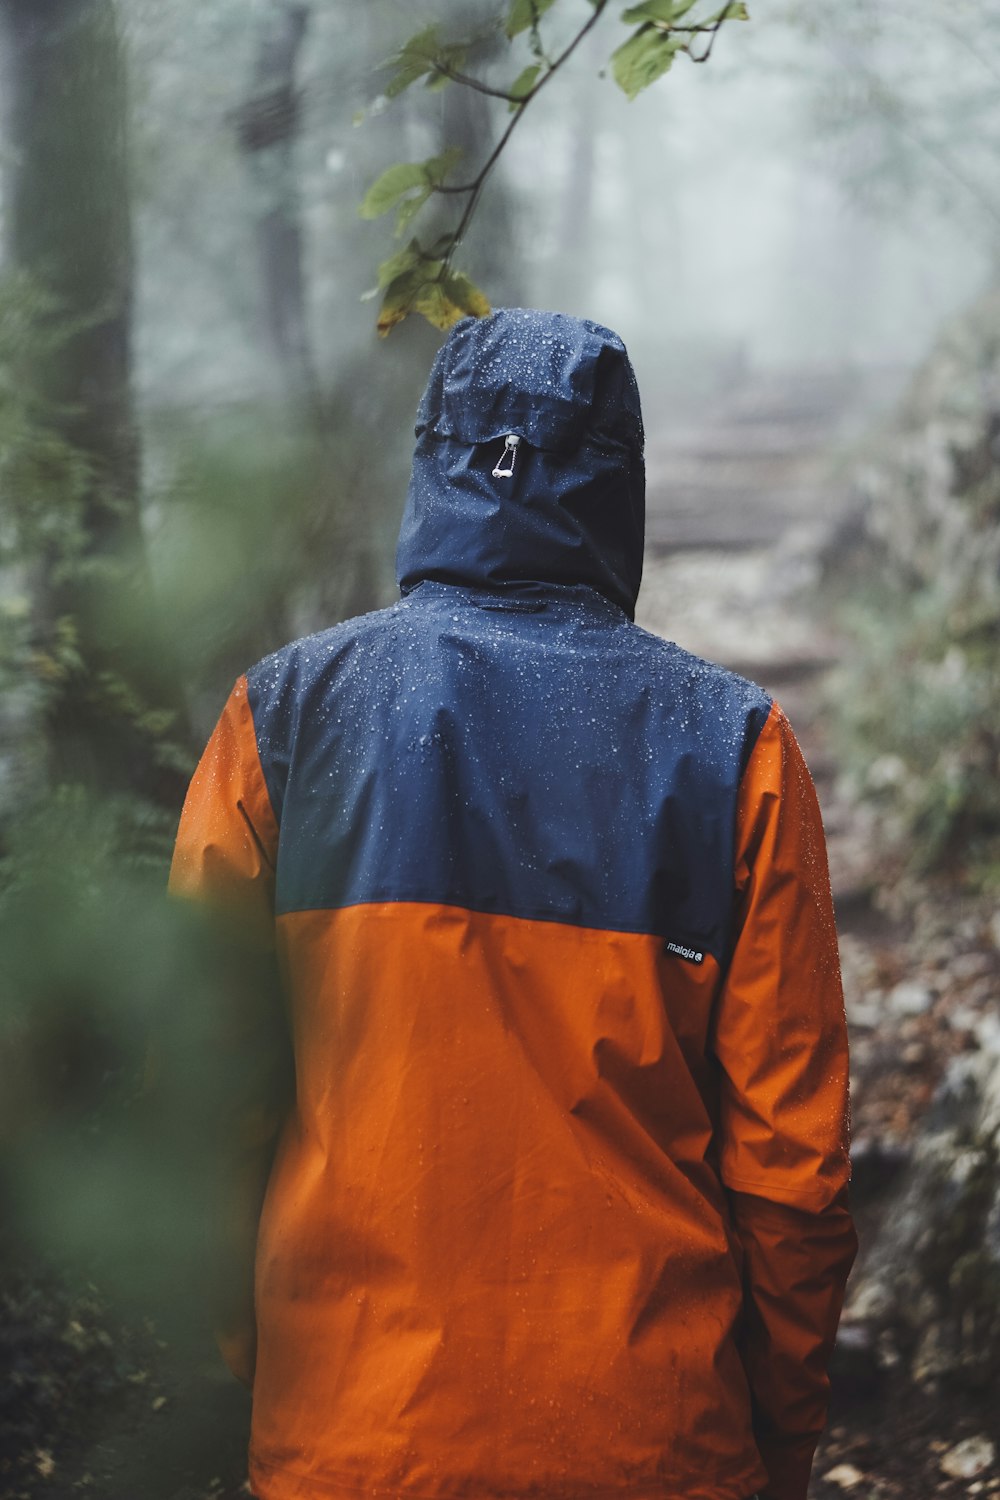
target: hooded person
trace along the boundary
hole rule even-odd
[[[643,433],[635,379],[621,340],[594,322],[522,309],[456,324],[438,355],[418,414],[413,472],[397,554],[401,601],[278,650],[238,680],[193,780],[183,812],[171,877],[175,891],[232,907],[279,956],[294,1059],[294,1099],[252,1142],[268,1173],[255,1239],[255,1293],[219,1332],[224,1354],[253,1391],[250,1483],[262,1500],[508,1500],[543,1495],[549,1500],[803,1500],[827,1402],[827,1365],[856,1243],[848,1207],[846,1032],[823,835],[813,786],[785,716],[760,688],[633,625],[644,541]]]

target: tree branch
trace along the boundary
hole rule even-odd
[[[462,241],[476,210],[486,183],[490,175],[527,107],[567,61],[607,8],[609,0],[596,0],[592,14],[530,90],[520,97],[494,90],[485,85],[479,85],[480,91],[517,103],[518,107],[475,179],[465,185],[437,185],[433,191],[448,194],[468,194],[468,200],[435,279],[441,281],[449,273],[455,252]],[[475,86],[477,82],[462,77],[456,81]]]
[[[462,85],[470,88],[479,93],[511,103],[521,102],[519,97],[507,91],[494,88],[471,76],[449,66],[439,61],[435,61],[433,65],[433,71],[437,74]],[[458,192],[465,189],[453,189]]]

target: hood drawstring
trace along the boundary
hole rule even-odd
[[[496,478],[513,476],[517,448],[521,440],[518,434],[507,434],[505,441],[505,448],[492,472],[492,476]],[[504,469],[503,464],[509,453],[509,466]]]

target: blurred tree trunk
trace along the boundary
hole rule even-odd
[[[299,130],[300,95],[295,78],[310,18],[310,6],[300,0],[267,0],[259,21],[255,65],[248,96],[237,116],[239,142],[248,159],[255,200],[255,222],[264,324],[270,349],[281,372],[285,395],[314,422],[320,421],[320,402],[308,327],[300,205],[294,148]]]
[[[312,9],[304,0],[265,0],[258,23],[256,56],[248,95],[237,117],[239,141],[248,163],[255,201],[254,211],[263,319],[269,349],[280,376],[280,393],[315,460],[315,524],[319,532],[326,530],[326,513],[336,514],[336,576],[331,608],[339,617],[365,612],[377,603],[373,559],[372,516],[367,494],[338,483],[330,413],[320,385],[309,327],[308,298],[296,146],[300,125],[301,92],[297,76]]]
[[[130,344],[133,274],[125,73],[114,0],[0,0],[5,128],[4,220],[7,267],[27,271],[54,299],[55,307],[25,358],[24,376],[38,395],[52,429],[84,462],[85,481],[53,529],[63,533],[42,560],[35,592],[39,663],[47,682],[46,734],[50,777],[106,791],[130,791],[171,806],[178,801],[184,780],[161,749],[165,707],[178,713],[179,697],[157,636],[140,512],[139,454],[131,388]]]
[[[571,307],[586,301],[593,272],[593,257],[589,254],[594,232],[594,196],[597,144],[602,130],[603,91],[597,87],[597,74],[603,60],[603,40],[598,30],[587,38],[562,81],[569,93],[570,135],[568,157],[562,183],[555,252],[550,282],[552,305]]]

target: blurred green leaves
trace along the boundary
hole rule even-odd
[[[4,516],[0,531],[0,562],[54,553],[62,559],[78,553],[82,544],[81,509],[93,476],[85,454],[62,437],[57,419],[63,415],[40,392],[32,374],[41,360],[55,358],[79,329],[79,321],[70,317],[56,297],[28,272],[9,270],[0,279],[0,485],[4,498]]]
[[[245,1150],[244,1125],[264,1103],[287,1096],[289,1039],[273,964],[234,924],[189,902],[166,899],[165,878],[174,820],[136,798],[98,796],[80,787],[62,787],[8,829],[7,853],[0,864],[0,1149],[4,1194],[13,1194],[22,1224],[40,1244],[111,1270],[116,1291],[147,1309],[157,1281],[161,1298],[194,1281],[204,1284],[206,1235],[226,1158]]]

